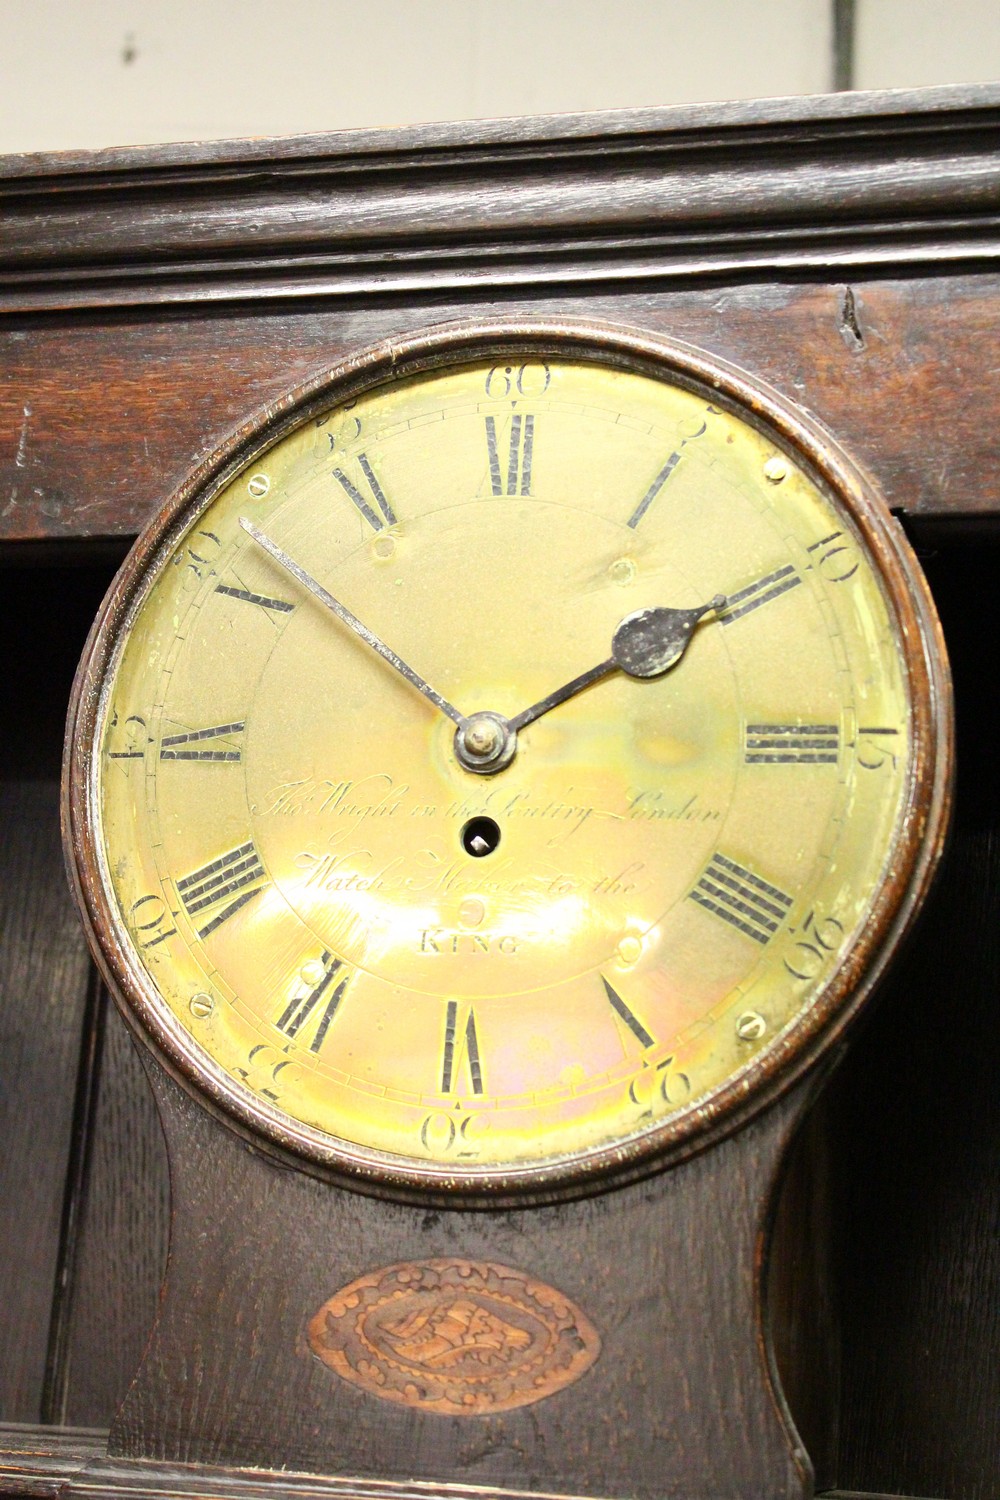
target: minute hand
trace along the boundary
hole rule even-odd
[[[614,632],[611,657],[580,675],[508,721],[510,730],[517,731],[616,669],[638,678],[650,678],[663,674],[678,662],[686,650],[697,623],[708,613],[722,609],[726,602],[724,595],[717,595],[705,605],[688,610],[664,607],[640,610],[624,618]]]
[[[458,725],[464,724],[464,716],[447,700],[434,689],[361,621],[267,536],[245,517],[240,517],[240,525],[278,564],[294,577],[420,692]]]

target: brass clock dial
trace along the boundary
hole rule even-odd
[[[108,603],[83,666],[71,735],[69,830],[86,912],[115,987],[173,1065],[245,1125],[334,1168],[409,1187],[535,1187],[685,1149],[754,1109],[827,1044],[875,977],[916,907],[940,845],[948,776],[947,671],[927,594],[892,520],[812,428],[734,373],[675,347],[567,324],[557,329],[447,331],[353,362],[235,444],[178,496],[143,538]]]

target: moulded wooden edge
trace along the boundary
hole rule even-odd
[[[751,130],[809,123],[826,132],[847,122],[854,128],[875,123],[880,130],[893,131],[913,124],[907,117],[932,115],[935,130],[948,123],[947,117],[1000,111],[1000,82],[773,97],[573,113],[430,122],[394,128],[363,128],[277,137],[241,138],[0,155],[0,178],[32,179],[78,173],[145,171],[198,165],[208,169],[266,162],[268,166],[331,158],[489,147],[508,151],[543,142],[590,143],[596,136],[643,139],[666,133],[676,140],[683,132]]]
[[[228,1468],[107,1458],[105,1433],[73,1429],[0,1425],[0,1497],[68,1497],[107,1500],[189,1500],[348,1500],[566,1500],[563,1496],[544,1492],[504,1490],[496,1487],[415,1482],[407,1484],[270,1470]],[[836,1490],[824,1492],[817,1500],[902,1500],[898,1497]]]
[[[0,260],[0,312],[39,311],[312,297],[371,297],[447,287],[573,284],[685,276],[722,278],[831,273],[829,269],[997,262],[1000,250],[1000,88],[980,86],[509,120],[296,138],[0,158],[0,196],[6,226]]]

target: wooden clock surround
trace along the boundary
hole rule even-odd
[[[977,1500],[992,1493],[1000,1435],[997,1063],[995,907],[998,869],[992,759],[996,633],[992,617],[1000,488],[992,328],[1000,293],[1000,92],[972,89],[716,107],[0,161],[4,232],[0,248],[0,557],[8,602],[0,851],[0,1189],[10,1230],[0,1250],[2,1493],[399,1494],[508,1490],[614,1498],[892,1493]],[[922,927],[833,1080],[810,1075],[737,1134],[670,1170],[607,1193],[547,1207],[466,1211],[390,1203],[330,1186],[265,1156],[194,1103],[155,1063],[147,1063],[170,1159],[170,1253],[160,1313],[155,1304],[167,1237],[165,1153],[146,1083],[88,962],[61,879],[56,821],[59,727],[85,627],[129,540],[179,481],[234,427],[310,375],[384,336],[502,312],[606,319],[686,339],[768,381],[819,419],[869,472],[923,553],[944,619],[958,684],[958,820],[951,858]],[[306,1322],[340,1289],[374,1267],[447,1258],[524,1269],[561,1293],[599,1329],[602,1354],[576,1382],[539,1401],[471,1419],[374,1399],[321,1365],[305,1343]]]

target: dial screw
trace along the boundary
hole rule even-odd
[[[776,455],[768,459],[763,466],[764,475],[772,484],[777,484],[783,481],[788,475],[789,470],[787,462],[783,457]]]
[[[259,498],[267,494],[269,490],[271,482],[269,476],[261,472],[252,476],[248,482],[248,491],[254,497]]]
[[[632,934],[625,934],[619,943],[617,952],[620,962],[628,966],[634,965],[642,955],[642,944],[640,939]]]
[[[480,899],[469,897],[462,902],[458,913],[458,921],[461,926],[468,928],[475,928],[482,924],[485,916],[485,905]]]
[[[746,1041],[752,1041],[760,1039],[766,1031],[766,1023],[764,1019],[758,1012],[748,1011],[739,1017],[736,1024],[736,1031],[739,1038]]]
[[[214,1000],[208,993],[200,992],[192,996],[189,1003],[189,1007],[193,1015],[199,1019],[206,1019],[211,1015],[214,1009]]]

